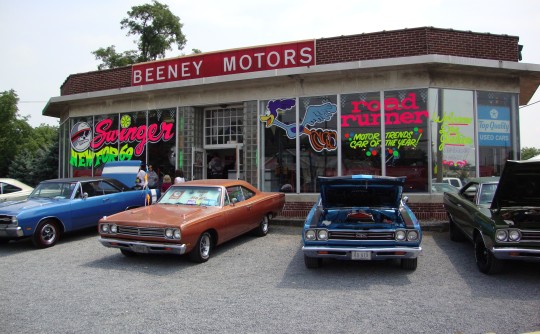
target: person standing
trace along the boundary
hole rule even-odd
[[[172,184],[172,182],[171,178],[167,173],[165,176],[164,174],[163,181],[161,187],[161,192],[164,193],[169,189]]]
[[[156,188],[159,186],[159,178],[157,173],[153,170],[153,166],[152,165],[148,165],[148,174],[147,172],[148,178],[148,184],[149,188],[155,189]]]
[[[179,183],[185,182],[185,180],[184,175],[182,170],[177,169],[175,172],[175,175],[174,184],[178,184]]]
[[[141,189],[145,189],[148,184],[146,170],[146,166],[143,162],[140,167],[136,177],[136,188]]]

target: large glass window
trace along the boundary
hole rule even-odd
[[[333,95],[331,96],[309,97],[300,98],[299,115],[300,123],[299,127],[300,145],[300,164],[296,169],[300,174],[300,182],[301,192],[318,192],[317,179],[318,176],[338,176],[337,165],[337,96]]]
[[[480,150],[479,155],[479,166],[480,176],[491,176],[500,175],[507,159],[515,159],[516,157],[512,148],[513,144],[512,139],[512,126],[515,122],[512,116],[517,108],[516,104],[517,98],[516,94],[489,92],[477,92],[478,122],[478,141]]]
[[[83,176],[91,176],[93,172],[94,158],[94,150],[92,146],[94,135],[93,117],[91,116],[86,117],[72,118],[70,124],[69,139],[71,145],[69,159],[69,163],[72,169],[74,177]]]
[[[153,170],[158,174],[160,181],[166,173],[170,176],[174,175],[176,159],[176,154],[175,150],[176,144],[176,109],[166,109],[152,110],[148,112],[148,124],[147,139],[148,137],[147,148],[148,164],[153,166]]]
[[[262,148],[263,152],[263,171],[262,175],[263,181],[263,189],[267,191],[276,191],[295,192],[296,183],[295,179],[296,163],[296,98],[284,98],[261,102],[261,110],[262,114],[259,118],[263,127],[263,133],[264,143]]]
[[[341,123],[342,175],[364,174],[371,175],[382,175],[381,166],[381,113],[380,92],[367,92],[369,93],[349,94],[345,94],[341,96]]]
[[[433,94],[435,110],[432,116],[432,146],[433,174],[434,182],[441,182],[447,177],[457,177],[464,183],[468,178],[476,176],[475,126],[474,121],[474,105],[473,92],[469,91],[440,89]]]
[[[384,116],[385,130],[385,147],[384,156],[387,176],[407,176],[404,191],[411,192],[425,192],[428,188],[428,142],[427,127],[429,116],[427,109],[427,89],[418,89],[410,90],[388,91],[384,93],[385,112]]]

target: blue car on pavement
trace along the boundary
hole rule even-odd
[[[157,200],[159,195],[155,189],[136,189],[135,184],[136,175],[140,165],[141,161],[124,161],[109,163],[105,165],[101,176],[57,179],[42,181],[33,191],[25,201],[13,201],[0,204],[0,243],[5,243],[10,240],[31,237],[35,247],[42,248],[54,246],[58,241],[63,233],[95,226],[102,217],[133,208],[148,205]]]
[[[388,177],[368,175],[352,175],[339,177],[319,177],[320,195],[319,199],[312,208],[305,221],[303,232],[303,253],[306,267],[311,269],[319,267],[324,259],[352,260],[360,261],[398,259],[403,269],[414,271],[417,267],[417,260],[421,250],[420,246],[422,235],[418,220],[407,205],[407,198],[402,198],[405,177]]]

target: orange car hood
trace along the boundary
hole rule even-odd
[[[102,218],[101,222],[113,222],[120,225],[153,227],[168,226],[180,226],[186,222],[191,221],[217,213],[221,209],[218,207],[211,207],[184,205],[153,204],[153,205],[139,208],[126,211]]]

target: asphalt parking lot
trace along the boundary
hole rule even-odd
[[[241,333],[525,333],[540,329],[540,264],[512,262],[501,275],[487,276],[476,270],[471,244],[450,242],[446,232],[425,232],[417,271],[404,271],[395,262],[325,262],[322,268],[313,271],[305,268],[301,251],[300,227],[273,225],[270,234],[262,239],[247,235],[219,247],[207,263],[197,265],[188,261],[187,257],[146,255],[127,259],[117,250],[100,246],[94,229],[67,236],[57,246],[37,251],[29,240],[0,245],[0,308],[0,332],[7,333],[196,333],[202,332]]]

